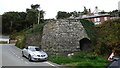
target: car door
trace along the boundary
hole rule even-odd
[[[28,48],[27,46],[24,50],[24,54],[27,58],[29,54],[28,53]]]

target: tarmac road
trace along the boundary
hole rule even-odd
[[[23,58],[21,54],[21,49],[20,49],[15,46],[13,45],[15,44],[0,44],[0,51],[1,49],[0,53],[0,57],[2,61],[0,61],[0,65],[1,64],[2,64],[2,68],[16,68],[17,65],[17,68],[25,68],[23,67],[28,68],[26,67],[31,68],[37,68],[35,67],[40,68],[60,68],[58,67],[59,65],[46,61],[42,62],[29,62],[28,59],[27,60],[24,56]],[[2,57],[1,55],[2,53]]]

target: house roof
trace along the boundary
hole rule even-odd
[[[0,38],[5,39],[9,39],[9,36],[0,36]]]
[[[83,19],[92,18],[94,18],[106,16],[112,16],[109,14],[93,14],[95,15],[87,16],[82,16]]]
[[[95,18],[102,17],[106,17],[110,16],[111,18],[111,15],[109,14],[94,14],[90,16],[85,15],[77,17],[71,17],[66,19],[77,19],[75,20],[84,19]]]

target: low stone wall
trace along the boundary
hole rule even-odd
[[[17,42],[17,40],[10,40],[10,44],[13,44]]]
[[[82,25],[79,20],[56,20],[58,21],[53,21],[48,23],[44,26],[42,39],[41,41],[42,49],[43,49],[48,52],[53,54],[66,53],[78,51],[80,51],[80,45],[79,41],[84,38],[88,38],[89,39]]]

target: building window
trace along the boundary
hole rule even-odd
[[[104,20],[107,21],[107,17],[104,17]]]
[[[95,20],[94,24],[97,25],[101,24],[100,19],[101,18],[94,18],[94,22]]]
[[[95,23],[96,22],[100,22],[100,18],[94,18]]]

